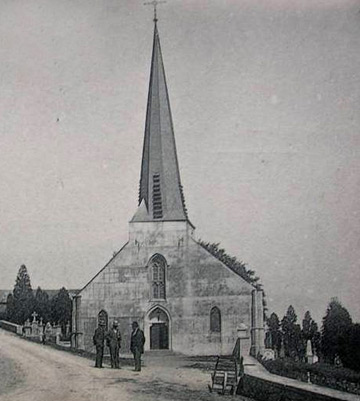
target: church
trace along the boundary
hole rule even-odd
[[[138,207],[129,224],[129,240],[98,273],[83,287],[73,299],[73,344],[76,348],[93,351],[92,336],[99,322],[109,326],[117,319],[123,338],[121,351],[126,352],[129,348],[132,322],[137,320],[146,337],[145,350],[168,350],[189,355],[204,355],[231,354],[238,337],[242,337],[242,353],[256,355],[263,352],[264,345],[263,293],[259,287],[252,284],[213,255],[195,239],[195,228],[188,218],[180,176],[171,111],[157,24],[155,16],[150,77],[143,146]]]

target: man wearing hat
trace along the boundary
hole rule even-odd
[[[118,328],[118,322],[114,320],[112,328],[108,331],[108,332],[106,336],[106,343],[110,350],[111,364],[111,368],[115,368],[118,369],[120,368],[119,363],[119,353],[121,346],[121,334]]]
[[[141,371],[141,356],[144,352],[144,348],[145,338],[144,334],[142,330],[141,331],[137,322],[133,322],[132,325],[132,329],[130,349],[134,356],[135,366],[135,371]]]

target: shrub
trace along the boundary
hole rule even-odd
[[[360,394],[360,373],[354,371],[343,367],[338,367],[328,364],[322,363],[318,363],[311,365],[301,362],[296,362],[290,359],[278,359],[274,360],[262,361],[263,366],[272,373],[283,376],[303,381],[307,381],[308,377],[308,373],[310,373],[310,378],[312,383],[344,391]]]

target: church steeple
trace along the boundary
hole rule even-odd
[[[157,25],[157,18],[154,17],[154,30],[151,66],[144,139],[141,171],[139,195],[139,207],[132,220],[133,222],[148,221],[188,221],[187,213],[181,184],[170,105]]]

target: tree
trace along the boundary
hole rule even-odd
[[[19,270],[17,276],[16,281],[13,292],[14,304],[14,313],[12,318],[15,323],[22,324],[29,318],[34,309],[34,297],[31,285],[30,278],[26,266],[22,265]]]
[[[284,346],[285,356],[295,359],[303,358],[305,351],[302,339],[300,325],[296,324],[297,316],[294,309],[292,305],[290,305],[283,319],[282,318],[281,326],[283,334],[283,342]]]
[[[35,298],[35,306],[34,308],[40,319],[41,318],[42,318],[44,323],[45,323],[51,320],[51,306],[48,294],[39,287],[38,287],[36,291]]]
[[[321,351],[321,336],[318,327],[317,323],[314,321],[312,321],[311,324],[310,330],[312,349],[314,354],[318,356],[320,355]]]
[[[310,339],[311,339],[311,327],[312,319],[311,315],[309,311],[307,311],[302,322],[302,331],[305,342],[306,341]]]
[[[317,353],[318,350],[319,352],[319,336],[318,327],[317,323],[313,320],[311,316],[310,311],[307,311],[302,322],[302,336],[304,343],[304,349],[306,349],[307,341],[309,340],[311,341],[312,349],[313,353]]]
[[[343,341],[343,339],[347,332],[352,327],[352,320],[350,315],[346,308],[345,309],[335,297],[330,302],[327,309],[326,314],[323,319],[323,324],[321,332],[321,345],[322,353],[326,362],[334,364],[335,356],[340,354],[340,345]]]
[[[248,282],[254,285],[259,289],[263,286],[258,283],[259,277],[255,276],[255,272],[252,270],[247,268],[245,263],[238,261],[236,257],[228,255],[224,249],[220,248],[220,243],[211,243],[200,240],[199,244],[210,253],[236,273],[246,280]]]
[[[15,303],[14,298],[12,293],[9,293],[7,297],[6,310],[6,320],[12,322],[14,321],[15,309]]]
[[[54,297],[51,302],[51,310],[52,318],[53,322],[60,325],[63,333],[65,332],[66,324],[71,321],[72,309],[72,302],[68,292],[63,286],[59,291]]]
[[[278,317],[276,313],[272,313],[268,319],[267,318],[267,323],[269,330],[269,343],[270,348],[274,350],[277,355],[280,353],[282,337],[280,327],[280,322]]]
[[[344,366],[353,370],[360,371],[360,324],[352,324],[346,331],[344,335],[340,338],[339,345],[339,355]]]

